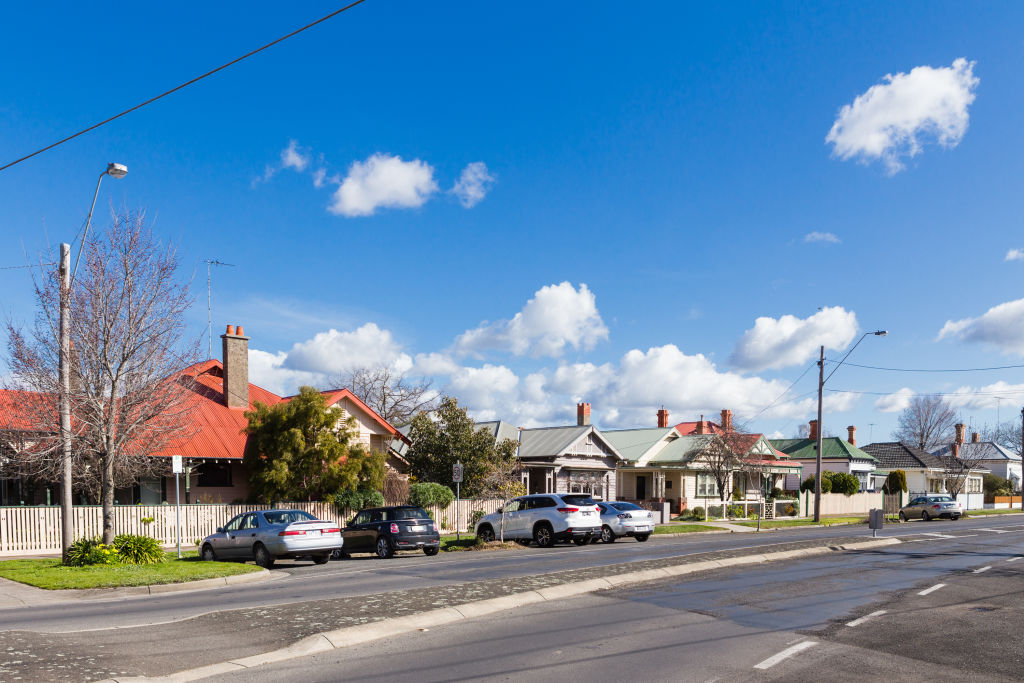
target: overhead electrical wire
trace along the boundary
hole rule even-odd
[[[357,0],[306,25],[190,80],[145,101],[38,150],[6,164],[0,167],[2,171],[89,132],[201,80],[300,33],[362,3],[367,0]]]
[[[1024,389],[1018,390],[1009,389],[1000,391],[986,392],[975,391],[969,392],[925,392],[904,395],[908,398],[917,397],[948,396],[955,396],[962,397],[1010,394],[1024,394]],[[857,391],[853,390],[835,389],[825,388],[826,391],[837,393],[844,393],[862,395],[890,396],[898,392]]]
[[[999,370],[1024,368],[1024,364],[973,368],[937,369],[919,369],[897,368],[884,367],[865,365],[846,362],[842,365],[860,368],[884,371],[899,372],[940,373],[992,371]],[[835,364],[838,362],[831,359],[826,359],[826,362]]]

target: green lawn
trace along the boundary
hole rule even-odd
[[[0,561],[0,577],[45,589],[78,589],[137,586],[183,582],[257,572],[261,569],[255,565],[227,562],[201,562],[193,554],[178,561],[175,554],[169,553],[167,562],[151,565],[98,565],[83,567],[66,567],[61,565],[59,559],[20,559]]]
[[[967,511],[964,516],[969,517],[989,515],[1010,514],[1015,513],[1020,515],[1022,512],[1019,506],[1011,509],[998,509],[976,510]]]
[[[669,524],[665,525],[656,525],[653,534],[693,533],[719,531],[716,527],[699,524]]]
[[[769,528],[779,528],[805,526],[811,526],[816,524],[811,517],[806,519],[766,520],[762,520],[760,526],[762,529]],[[826,517],[821,520],[821,525],[826,526],[845,524],[859,524],[866,523],[866,518],[854,517]],[[757,528],[758,524],[757,521],[740,521],[732,523],[741,526]]]

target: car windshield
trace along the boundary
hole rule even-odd
[[[644,509],[635,504],[626,502],[618,502],[612,504],[613,507],[621,511],[643,510]]]
[[[951,496],[936,496],[928,499],[930,503],[931,502],[952,502]]]
[[[421,508],[398,508],[385,511],[385,520],[406,520],[429,519],[429,515]]]
[[[562,495],[561,498],[566,504],[573,505],[597,505],[590,495],[583,494],[585,495]]]
[[[295,510],[287,511],[272,511],[263,513],[269,524],[289,524],[294,522],[311,521],[316,521],[316,517],[303,511]]]

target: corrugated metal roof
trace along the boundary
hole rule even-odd
[[[557,427],[526,429],[522,430],[520,441],[519,457],[526,460],[537,457],[555,456],[564,452],[578,439],[593,428],[592,426],[569,426],[567,427]]]
[[[600,432],[605,438],[622,456],[627,462],[636,462],[646,453],[654,447],[668,435],[674,432],[674,428],[642,428],[634,429],[604,431]]]
[[[670,464],[686,464],[692,462],[708,444],[713,439],[713,435],[685,435],[671,441],[662,449],[647,459],[646,463]]]
[[[965,459],[987,461],[1007,461],[1020,462],[1022,457],[999,443],[988,441],[990,442],[968,442],[961,445],[961,450]],[[951,453],[951,446],[947,445],[932,452],[933,456],[946,457]]]
[[[861,449],[856,447],[837,437],[827,437],[822,439],[822,459],[843,459],[847,460],[858,459],[877,462],[875,457]],[[809,439],[771,439],[770,443],[775,448],[795,459],[816,459],[815,440]]]
[[[500,420],[495,421],[491,421],[475,423],[477,429],[486,429],[497,442],[507,439],[514,441],[519,441],[519,428],[506,421]]]

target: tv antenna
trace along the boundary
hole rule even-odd
[[[235,267],[235,264],[231,264],[214,259],[203,259],[207,266],[207,279],[208,301],[208,358],[212,360],[212,310],[211,277],[211,266],[222,266]]]

